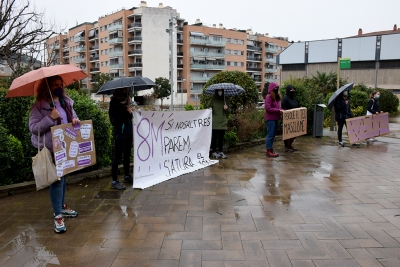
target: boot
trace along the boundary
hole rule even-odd
[[[274,151],[272,147],[271,149],[272,153],[277,156],[274,157],[278,157],[280,155]]]
[[[279,155],[274,152],[273,149],[267,149],[266,156],[271,157],[278,157]]]

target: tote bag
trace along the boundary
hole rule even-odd
[[[32,159],[32,169],[34,174],[37,190],[43,189],[53,183],[60,179],[57,177],[55,164],[53,162],[51,152],[46,148],[45,143],[45,133],[43,136],[43,148],[44,149],[40,150],[40,123],[38,129],[38,153]]]
[[[367,115],[374,115],[372,113],[367,110],[366,116]],[[373,103],[371,108],[372,110],[374,105],[374,101],[372,98]]]

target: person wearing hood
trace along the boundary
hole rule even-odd
[[[133,144],[133,131],[132,120],[133,116],[132,113],[134,109],[132,105],[131,99],[128,94],[128,88],[121,88],[123,89],[118,89],[114,92],[110,102],[109,115],[110,121],[113,126],[114,146],[112,165],[112,176],[111,189],[124,190],[127,188],[118,181],[118,166],[123,156],[124,176],[123,183],[133,183],[133,179],[130,173],[130,162]]]
[[[265,118],[267,127],[266,142],[266,156],[271,157],[277,157],[280,155],[273,150],[273,144],[275,137],[279,119],[283,110],[282,110],[280,105],[281,101],[281,96],[279,92],[279,85],[273,82],[268,85],[268,93],[264,100],[264,105],[266,113]]]
[[[228,157],[223,153],[224,136],[227,129],[227,115],[229,111],[227,99],[225,99],[224,93],[225,92],[221,89],[215,91],[215,93],[208,104],[208,108],[212,109],[212,127],[211,150],[212,156],[216,159],[220,158],[225,159]],[[217,142],[218,144],[218,151],[217,148]]]
[[[334,104],[335,112],[335,118],[338,124],[338,128],[337,132],[338,138],[338,146],[340,147],[344,147],[343,141],[342,140],[342,136],[343,126],[345,125],[346,119],[354,117],[353,116],[350,107],[349,92],[350,91],[346,90],[342,92],[336,97]],[[359,144],[355,144],[356,147]]]
[[[283,110],[287,110],[294,109],[299,107],[297,100],[295,97],[295,92],[296,90],[294,86],[290,84],[286,88],[286,94],[282,100],[281,106]],[[295,139],[295,137],[292,138],[284,140],[284,151],[287,152],[291,152],[298,151],[292,145]]]
[[[370,99],[367,105],[367,111],[366,115],[373,115],[378,114],[383,112],[384,111],[380,111],[380,105],[379,103],[380,93],[379,91],[375,91],[370,95]],[[374,142],[378,140],[375,138],[369,138],[368,137],[367,142],[371,141]]]
[[[63,85],[64,83],[60,76],[51,76],[42,80],[37,91],[36,101],[31,108],[29,119],[29,129],[31,133],[31,142],[34,147],[42,149],[44,145],[54,155],[53,145],[51,131],[51,127],[62,124],[72,123],[74,126],[80,122],[73,108],[73,100],[66,95]],[[67,230],[64,221],[64,217],[75,217],[79,214],[67,206],[65,202],[66,188],[66,179],[64,175],[57,181],[51,184],[49,188],[49,192],[54,216],[54,231],[57,233],[63,233]],[[38,130],[40,130],[40,140],[38,140]],[[43,144],[43,137],[45,137],[45,144]]]

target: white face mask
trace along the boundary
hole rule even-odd
[[[222,96],[222,91],[218,91],[218,95],[221,96]]]

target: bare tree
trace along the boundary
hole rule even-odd
[[[37,58],[43,51],[43,43],[54,34],[54,23],[49,23],[45,22],[44,12],[38,12],[31,4],[30,0],[1,0],[0,29],[0,58],[6,60],[13,73],[17,75],[25,68],[30,68],[37,62]]]

